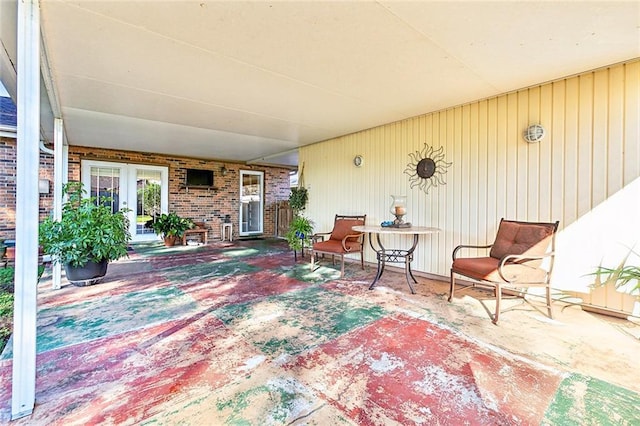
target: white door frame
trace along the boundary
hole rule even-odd
[[[130,208],[128,215],[130,226],[130,231],[133,242],[150,241],[154,241],[159,238],[155,233],[145,234],[136,234],[137,182],[137,170],[152,170],[161,172],[161,210],[164,214],[168,212],[168,167],[164,166],[149,165],[130,163],[123,163],[92,160],[81,160],[81,180],[87,190],[90,188],[92,167],[107,167],[118,168],[120,171],[120,186],[119,209]]]

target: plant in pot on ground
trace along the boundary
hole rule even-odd
[[[313,231],[313,223],[307,218],[303,216],[301,212],[305,209],[308,199],[308,192],[306,188],[302,187],[292,187],[289,199],[289,205],[293,212],[293,217],[288,230],[285,236],[290,248],[294,250],[294,256],[299,249],[303,254],[303,248],[311,246],[311,238]]]
[[[303,247],[310,247],[311,243],[311,237],[313,233],[313,223],[304,216],[298,215],[293,218],[285,237],[290,247],[295,252],[302,251]]]
[[[175,240],[182,237],[185,231],[194,227],[193,221],[187,218],[182,218],[174,212],[163,214],[154,218],[148,226],[149,226],[164,240],[165,246],[174,246]]]
[[[129,222],[126,214],[128,210],[123,208],[113,213],[110,199],[106,197],[86,197],[82,182],[70,182],[63,186],[63,194],[68,195],[68,201],[62,205],[62,217],[60,222],[49,217],[40,224],[39,241],[45,253],[51,255],[52,259],[64,265],[68,280],[77,285],[93,284],[106,275],[108,263],[128,255],[127,249],[131,236],[129,232]]]
[[[618,289],[622,289],[629,294],[640,298],[640,267],[628,264],[630,258],[635,256],[640,259],[640,253],[631,249],[624,258],[617,266],[613,267],[598,266],[592,275],[596,275],[596,281],[593,286],[600,286],[608,284],[613,284]],[[628,285],[635,282],[635,286],[631,287]]]

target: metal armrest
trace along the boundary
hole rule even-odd
[[[326,235],[331,235],[331,232],[326,232],[324,233],[318,233],[314,234],[310,237],[313,244],[319,241],[324,241]]]
[[[345,244],[348,239],[357,239],[360,245],[364,244],[363,243],[363,238],[364,234],[363,233],[359,233],[359,234],[348,235],[343,238],[341,242],[342,244],[343,249],[346,253],[351,251],[350,249],[346,247],[346,244]]]
[[[541,260],[555,255],[555,252],[550,252],[542,255],[531,255],[525,254],[519,255],[513,254],[509,255],[505,255],[501,260],[498,268],[498,272],[501,278],[506,282],[518,282],[516,281],[508,281],[503,273],[503,267],[508,263],[517,263],[525,266],[527,262],[537,260]],[[535,268],[538,269],[543,269],[541,268]]]
[[[486,249],[491,248],[493,244],[489,245],[484,245],[480,246],[476,245],[458,245],[454,250],[452,254],[452,257],[454,261],[456,260],[458,251],[464,248],[481,249]]]

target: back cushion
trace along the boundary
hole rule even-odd
[[[354,226],[364,225],[364,220],[344,219],[338,219],[335,223],[330,238],[337,240],[341,240],[348,235],[361,234],[351,229]]]
[[[514,254],[518,255],[523,254],[540,255],[545,254],[551,242],[551,237],[555,229],[555,224],[543,224],[523,223],[502,220],[496,238],[490,253],[491,257],[499,259],[509,254]]]

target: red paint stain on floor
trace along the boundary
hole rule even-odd
[[[322,346],[317,350],[301,357],[289,367],[310,386],[359,424],[377,424],[394,421],[406,424],[539,424],[562,378],[560,374],[508,355],[496,356],[494,351],[437,326],[418,319],[400,314],[379,320],[366,327]]]
[[[43,353],[37,359],[39,377],[36,384],[38,408],[30,419],[35,424],[117,424],[134,423],[167,409],[165,403],[187,398],[190,393],[210,391],[224,386],[237,377],[246,374],[245,359],[254,356],[253,349],[228,331],[215,316],[204,310],[201,314],[185,320],[173,321],[139,330]],[[0,368],[0,377],[4,384],[9,382],[11,368]],[[10,389],[3,386],[0,391],[0,400],[8,400]]]
[[[308,287],[308,284],[286,276],[268,271],[261,271],[248,275],[228,276],[199,281],[195,283],[178,286],[201,304],[211,306],[219,306],[246,302],[252,300],[284,293],[285,292]]]

